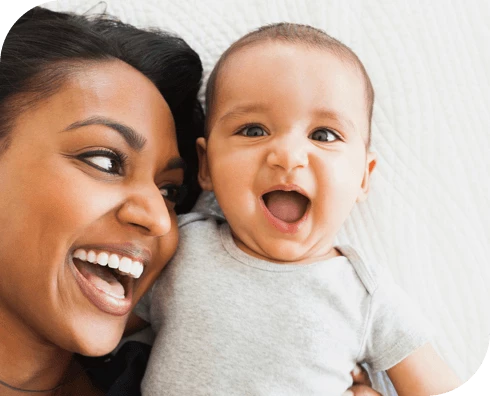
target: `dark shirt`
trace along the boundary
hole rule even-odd
[[[92,357],[78,356],[78,359],[85,368],[88,375],[94,384],[100,389],[105,392],[105,396],[141,396],[140,386],[147,364],[150,353],[151,346],[137,341],[128,341],[120,347],[117,353],[94,358]]]

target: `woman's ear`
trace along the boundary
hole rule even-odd
[[[371,175],[376,166],[377,162],[377,155],[373,152],[367,152],[366,163],[363,179],[361,185],[361,189],[359,194],[357,198],[357,202],[362,202],[366,200],[369,192]]]
[[[207,155],[207,142],[205,138],[201,137],[196,140],[196,147],[198,155],[199,163],[198,181],[202,189],[206,191],[213,191],[213,186],[209,170]]]

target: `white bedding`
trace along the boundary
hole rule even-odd
[[[310,24],[321,28],[351,47],[359,55],[372,79],[376,94],[373,131],[373,149],[378,153],[379,161],[368,202],[356,208],[339,236],[339,242],[349,242],[359,247],[367,258],[380,261],[390,269],[396,281],[410,294],[437,329],[436,349],[465,381],[479,368],[487,350],[490,331],[490,264],[490,191],[488,178],[490,171],[490,96],[490,3],[485,0],[418,1],[390,0],[320,0],[316,1],[288,0],[179,1],[175,0],[106,0],[107,12],[138,26],[157,27],[173,31],[183,36],[202,57],[206,76],[221,53],[230,43],[251,29],[270,22],[291,21]],[[100,1],[62,0],[48,5],[51,9],[85,12]],[[104,10],[104,5],[97,5],[95,11]]]

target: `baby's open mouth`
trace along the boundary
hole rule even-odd
[[[294,223],[300,220],[305,214],[308,208],[310,201],[306,196],[296,191],[288,191],[277,190],[266,193],[262,197],[265,205],[271,214],[275,217],[287,223]]]

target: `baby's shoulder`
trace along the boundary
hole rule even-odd
[[[196,212],[189,212],[191,213],[183,214],[178,216],[178,225],[180,233],[185,232],[194,232],[188,230],[193,230],[201,228],[210,228],[217,227],[224,222],[223,218],[208,213]]]
[[[380,263],[375,262],[364,259],[359,251],[348,245],[336,246],[336,248],[348,261],[359,282],[368,294],[372,296],[379,287],[381,285],[390,281],[389,276],[380,264]]]
[[[194,248],[199,250],[205,248],[207,248],[220,241],[220,227],[224,221],[216,216],[204,213],[196,212],[192,212],[178,217],[179,235],[179,246],[178,250],[186,249],[187,250]]]

